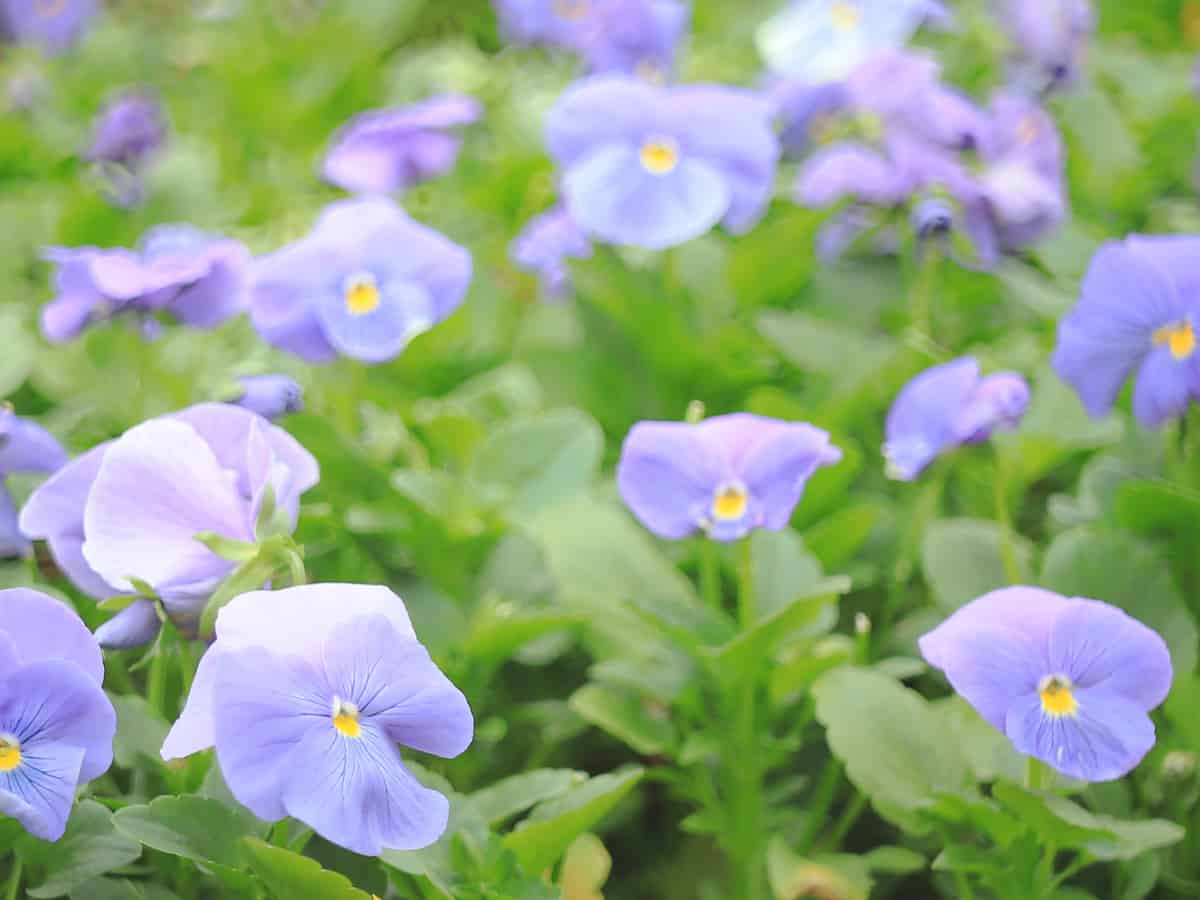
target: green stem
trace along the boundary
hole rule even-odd
[[[298,586],[307,584],[307,576],[302,557],[298,552],[290,551],[287,555],[289,574],[292,586]]]
[[[5,900],[15,900],[17,899],[22,876],[23,863],[20,857],[14,854],[13,859],[13,867],[8,879],[5,894]]]
[[[751,537],[748,536],[739,542],[737,567],[738,581],[738,600],[739,618],[742,629],[747,630],[753,626],[756,617],[753,578],[753,561]]]
[[[931,319],[932,291],[938,263],[938,252],[936,246],[930,242],[916,247],[916,252],[921,254],[914,281],[909,287],[911,294],[911,303],[910,322],[913,329],[922,337],[929,338],[932,333]]]
[[[701,595],[705,602],[712,608],[721,610],[723,606],[719,564],[715,542],[705,537],[701,537],[699,551],[699,572]]]
[[[822,844],[831,852],[836,852],[847,835],[866,807],[867,798],[864,794],[856,792],[854,798],[843,810],[830,833],[822,840]]]
[[[1059,887],[1092,862],[1091,858],[1085,853],[1080,853],[1059,873],[1053,877],[1051,884],[1051,890],[1057,890]]]
[[[995,469],[993,481],[995,513],[1000,529],[1000,552],[1006,579],[1010,585],[1020,584],[1023,579],[1014,539],[1014,531],[1008,504],[1007,467],[999,448],[995,450]]]
[[[796,846],[798,854],[802,856],[807,855],[815,843],[822,827],[828,817],[828,812],[834,800],[843,769],[842,763],[834,757],[827,761],[815,788],[804,827]]]
[[[147,701],[152,710],[165,718],[169,718],[165,709],[165,702],[167,675],[167,658],[168,642],[166,638],[166,630],[169,626],[164,622],[162,634],[150,663],[150,668],[148,676]]]
[[[740,702],[736,702],[736,737],[732,754],[727,760],[732,794],[730,798],[731,832],[734,837],[734,876],[737,880],[732,893],[741,900],[760,900],[763,894],[765,861],[765,841],[762,810],[763,790],[759,740],[757,691],[753,679],[746,679]]]

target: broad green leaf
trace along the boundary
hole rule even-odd
[[[580,615],[561,612],[521,612],[512,602],[505,600],[495,604],[483,603],[472,620],[466,635],[460,638],[460,647],[466,657],[486,665],[496,665],[508,659],[521,647],[548,634],[561,631],[582,621]]]
[[[514,852],[527,871],[538,872],[555,863],[579,835],[589,831],[605,816],[636,786],[645,772],[639,767],[621,772],[596,776],[559,797],[542,803],[504,839],[505,845]]]
[[[0,355],[0,398],[8,397],[14,393],[26,379],[33,367],[37,343],[24,325],[24,318],[15,306],[0,307],[0,346],[4,347],[4,353]]]
[[[1009,739],[986,721],[961,697],[955,695],[932,704],[942,721],[941,732],[953,735],[977,780],[990,783],[1001,776],[1018,782],[1024,776],[1027,758],[1017,752]]]
[[[469,799],[475,810],[487,822],[494,825],[541,802],[563,794],[572,786],[586,781],[586,775],[579,771],[567,769],[540,769],[511,776],[473,793]]]
[[[833,753],[845,763],[848,778],[869,797],[884,816],[914,811],[933,802],[937,794],[961,792],[972,782],[966,761],[954,743],[945,740],[938,715],[924,698],[877,671],[845,666],[826,673],[813,686],[817,719],[825,726],[827,740]]]
[[[143,880],[136,881],[125,879],[103,877],[87,881],[70,892],[70,900],[180,900],[177,894],[159,885]]]
[[[1176,677],[1187,675],[1195,669],[1197,658],[1197,626],[1175,585],[1165,562],[1152,546],[1137,538],[1118,532],[1103,531],[1085,527],[1065,532],[1054,539],[1044,557],[1041,582],[1044,587],[1068,596],[1083,596],[1116,605],[1162,635],[1169,648]]]
[[[837,323],[816,318],[803,312],[761,312],[756,321],[758,330],[766,340],[775,346],[788,361],[802,371],[829,376],[846,390],[869,378],[889,363],[900,349],[900,345],[892,339],[865,335],[860,329],[853,329]]]
[[[586,720],[626,744],[641,755],[655,755],[670,752],[678,739],[665,711],[655,714],[647,709],[643,697],[629,690],[606,684],[592,683],[582,687],[573,694],[569,701],[570,708]]]
[[[154,712],[142,697],[130,694],[118,695],[109,693],[109,697],[117,713],[117,728],[113,747],[116,764],[125,768],[132,768],[150,759],[156,764],[160,763],[160,749],[170,726],[161,716]]]
[[[757,618],[764,619],[791,605],[795,598],[808,595],[811,586],[820,582],[823,576],[821,564],[806,548],[799,535],[789,529],[774,531],[760,529],[751,533],[750,539],[755,609]]]
[[[273,897],[279,900],[370,900],[370,895],[354,887],[345,876],[326,870],[313,860],[285,849],[273,846],[255,838],[243,838],[249,857],[249,867],[263,882]]]
[[[28,895],[39,900],[65,895],[91,879],[120,868],[136,860],[141,855],[141,845],[117,832],[113,824],[111,812],[93,800],[82,800],[72,811],[64,836],[55,843],[37,842],[23,845],[23,855],[47,875],[41,884],[27,891]]]
[[[1030,543],[1019,535],[1005,532],[1001,525],[991,521],[974,519],[941,519],[932,523],[926,530],[921,549],[921,562],[924,575],[931,587],[936,601],[943,610],[951,612],[987,592],[1013,583],[1006,571],[1003,542],[1007,539],[1020,575],[1016,583],[1025,583],[1032,580],[1029,565],[1032,551]]]
[[[117,812],[112,820],[120,833],[150,848],[198,862],[217,864],[228,867],[238,866],[244,858],[242,838],[261,831],[259,822],[247,812],[227,806],[217,800],[197,795],[157,797],[147,805],[129,806]]]

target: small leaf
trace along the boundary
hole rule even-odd
[[[477,813],[490,824],[496,824],[541,802],[562,795],[573,785],[587,779],[584,773],[567,769],[542,769],[511,776],[473,793],[469,799]]]
[[[116,831],[109,810],[92,800],[82,800],[73,811],[64,836],[55,843],[37,842],[24,846],[31,851],[29,856],[49,872],[42,884],[27,891],[28,896],[39,899],[62,896],[87,881],[131,863],[141,855],[141,848],[139,844]]]
[[[261,830],[255,818],[247,812],[229,807],[214,799],[195,795],[156,797],[150,804],[126,807],[115,814],[113,820],[118,831],[150,848],[197,862],[232,867],[240,865],[243,860],[242,838]]]
[[[370,900],[370,895],[358,889],[343,875],[326,870],[312,859],[287,850],[273,846],[255,838],[246,837],[243,842],[249,854],[250,868],[263,882],[271,894],[278,900]]]
[[[949,612],[990,591],[1010,584],[1003,559],[1004,529],[995,522],[973,519],[944,519],[933,522],[926,530],[921,549],[922,570],[940,607]],[[1008,535],[1023,582],[1033,580],[1029,569],[1032,550],[1030,543],[1018,535]]]
[[[110,699],[117,714],[117,729],[113,744],[115,763],[124,768],[132,768],[146,759],[152,760],[157,764],[161,762],[159,752],[169,728],[168,723],[150,707],[146,700],[136,695],[119,695],[109,694]]]
[[[590,723],[604,730],[642,755],[655,755],[667,752],[676,745],[677,737],[669,720],[665,715],[656,716],[647,711],[641,696],[630,691],[611,685],[591,683],[577,690],[568,701],[570,708]]]

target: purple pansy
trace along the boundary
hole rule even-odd
[[[288,376],[279,374],[264,374],[266,375],[242,376],[237,379],[242,393],[230,402],[249,410],[269,420],[273,421],[285,415],[303,411],[303,391],[300,385]]]
[[[0,25],[5,36],[14,43],[38,45],[49,54],[61,53],[78,43],[99,10],[99,0],[0,0]]]
[[[101,687],[104,673],[100,650],[91,634],[72,609],[44,594],[23,588],[0,590],[0,814],[14,818],[35,837],[53,841],[63,836],[77,786],[97,778],[111,767],[117,715]]]
[[[994,591],[967,604],[918,642],[924,659],[944,672],[951,685],[990,723],[1010,739],[1018,751],[1040,760],[1064,775],[1090,782],[1117,779],[1135,767],[1155,742],[1155,728],[1147,713],[1165,700],[1172,682],[1172,664],[1162,637],[1115,607],[1091,599],[1069,598],[1038,588],[1018,586]]]
[[[625,439],[616,473],[621,497],[646,528],[663,538],[680,539],[701,531],[717,541],[733,541],[758,528],[777,530],[785,528],[808,480],[818,468],[838,462],[842,456],[825,431],[805,423],[789,422],[743,413],[715,417],[696,424],[677,422],[639,422]]]
[[[592,254],[591,242],[563,207],[555,207],[529,221],[510,247],[510,257],[516,265],[523,269],[537,274],[543,290],[549,298],[559,299],[570,293],[570,275],[566,260],[589,258]]]
[[[55,280],[58,295],[43,308],[41,317],[42,333],[52,342],[70,341],[91,325],[123,315],[146,318],[165,312],[184,325],[210,329],[239,313],[246,307],[250,253],[240,242],[206,233],[187,225],[156,226],[144,235],[138,249],[84,247],[47,249],[45,257],[56,265]]]
[[[1095,16],[1090,0],[1005,0],[1000,5],[1000,17],[1021,58],[1023,74],[1035,90],[1072,82],[1076,77],[1089,39],[1095,29]]]
[[[1074,388],[1088,414],[1099,418],[1111,409],[1124,382],[1134,376],[1133,411],[1140,423],[1153,428],[1183,413],[1191,401],[1200,396],[1200,355],[1197,351],[1195,329],[1200,323],[1200,267],[1200,237],[1179,235],[1163,236],[1135,236],[1103,245],[1093,258],[1083,281],[1079,302],[1060,323],[1052,364],[1059,376]]]
[[[166,140],[167,126],[165,112],[157,96],[147,91],[128,91],[111,100],[102,110],[95,121],[92,140],[84,156],[86,160],[97,165],[107,180],[112,201],[120,206],[129,207],[140,203],[143,197],[142,173]]]
[[[250,318],[263,339],[312,363],[330,362],[340,354],[369,363],[380,363],[396,357],[413,338],[449,316],[463,300],[472,275],[471,254],[441,234],[412,220],[394,202],[381,198],[342,201],[326,207],[309,236],[257,260]]]
[[[775,115],[780,127],[780,140],[784,155],[790,158],[799,158],[809,151],[812,144],[820,139],[822,130],[845,109],[849,101],[845,84],[841,81],[813,84],[802,78],[781,78],[772,80],[766,90],[774,106]]]
[[[234,566],[194,539],[199,533],[212,532],[231,540],[254,542],[259,511],[269,488],[277,509],[294,528],[301,494],[318,482],[317,461],[286,432],[247,410],[228,404],[202,404],[137,425],[119,438],[100,445],[64,466],[33,493],[20,515],[20,528],[27,536],[47,540],[57,563],[79,589],[98,599],[132,591],[131,577],[148,583],[160,597],[165,611],[184,631],[192,631],[212,591]],[[135,604],[101,627],[97,634],[104,645],[125,646],[150,638],[158,628],[144,605]]]
[[[592,73],[618,72],[626,74],[651,74],[659,76],[672,70],[678,46],[688,27],[689,9],[681,0],[496,0],[495,4],[502,30],[509,40],[521,44],[540,44],[568,50],[580,55]]]
[[[291,815],[325,838],[364,855],[378,855],[383,849],[416,849],[433,843],[447,827],[448,803],[444,796],[421,785],[404,766],[396,744],[447,758],[461,754],[473,739],[473,716],[465,698],[437,667],[415,635],[402,600],[385,587],[344,584],[319,584],[241,595],[220,611],[216,624],[216,641],[202,657],[184,709],[161,748],[164,759],[178,758],[215,746],[217,762],[235,797],[261,819],[272,822]]]
[[[47,431],[32,421],[16,416],[10,408],[0,405],[0,557],[25,555],[29,548],[29,542],[19,529],[17,507],[5,481],[10,473],[52,473],[66,463],[67,455],[57,440]]]
[[[721,221],[733,233],[747,232],[761,217],[770,199],[780,148],[771,123],[771,104],[764,98],[743,90],[717,85],[696,85],[662,88],[617,75],[587,79],[566,91],[549,115],[546,134],[550,152],[563,171],[563,190],[569,215],[587,234],[612,243],[659,249],[682,243],[699,236]]]
[[[1030,398],[1028,383],[1017,373],[1003,372],[981,377],[978,360],[968,356],[928,369],[909,382],[900,392],[888,413],[883,451],[889,477],[905,481],[914,480],[938,455],[961,445],[983,442],[996,430],[1015,427],[1027,411]]]
[[[369,111],[354,117],[337,132],[322,164],[321,173],[326,181],[353,193],[390,193],[442,175],[452,168],[458,155],[462,140],[456,130],[479,120],[481,108],[472,97],[445,94],[410,106]]]

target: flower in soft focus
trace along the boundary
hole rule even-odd
[[[395,358],[413,338],[449,316],[462,301],[471,279],[472,263],[470,253],[437,232],[412,220],[394,202],[381,198],[340,201],[327,207],[308,236],[256,261],[250,313],[255,328],[266,341],[313,363],[330,362],[340,354],[372,364]]]
[[[102,110],[95,121],[92,140],[84,155],[87,161],[97,165],[108,180],[112,199],[118,206],[129,207],[140,203],[143,196],[142,173],[166,140],[167,126],[165,112],[156,95],[143,91],[128,91],[111,100]]]
[[[39,592],[22,588],[0,590],[0,814],[16,819],[30,833],[45,840],[57,841],[64,833],[77,785],[96,779],[112,765],[116,713],[101,687],[104,673],[100,649],[82,621],[69,607]]]
[[[1158,634],[1113,606],[1086,598],[1069,598],[1038,588],[1017,586],[991,592],[967,604],[918,642],[924,659],[944,672],[950,683],[987,721],[1006,735],[1018,751],[1038,759],[1064,775],[1090,782],[1115,780],[1134,768],[1155,743],[1155,728],[1147,713],[1164,701],[1172,682],[1172,666],[1166,645]]]
[[[269,491],[275,510],[294,529],[301,495],[318,481],[318,462],[286,432],[247,410],[229,404],[209,403],[147,421],[65,465],[34,492],[20,514],[20,529],[29,537],[47,540],[57,564],[80,590],[98,599],[132,591],[131,577],[147,583],[161,599],[165,612],[184,631],[191,632],[213,590],[234,566],[194,538],[209,531],[229,540],[254,542],[261,508]],[[130,646],[151,638],[158,626],[141,600],[101,627],[96,634],[104,646]]]
[[[680,539],[701,531],[717,541],[733,541],[758,528],[777,530],[786,527],[808,480],[818,468],[838,462],[843,455],[824,431],[806,423],[789,422],[743,413],[714,417],[696,424],[675,422],[640,422],[626,436],[617,470],[617,483],[624,501],[646,528],[663,538]]]
[[[936,9],[926,0],[794,0],[789,5],[761,25],[756,34],[757,45],[769,69],[778,74],[801,77],[813,84],[842,79],[878,51],[899,48],[905,45],[922,23]]]
[[[221,610],[216,621],[216,640],[201,660],[184,709],[161,748],[164,759],[179,758],[214,746],[221,771],[234,796],[264,822],[293,816],[327,839],[364,855],[378,855],[383,849],[417,849],[433,843],[447,827],[448,803],[444,796],[421,785],[403,765],[397,744],[447,758],[461,754],[473,739],[473,718],[465,697],[441,672],[416,637],[402,600],[385,587],[345,584],[315,584],[276,591],[244,593]]]
[[[442,175],[453,168],[462,142],[457,129],[477,121],[482,113],[478,102],[468,96],[444,95],[409,106],[369,111],[354,117],[338,131],[322,164],[322,177],[330,183],[354,193],[390,193]]]
[[[62,53],[78,43],[99,10],[99,0],[0,0],[0,30],[8,40],[18,44],[30,44],[39,46],[46,52],[52,54]]]
[[[549,298],[560,299],[570,293],[570,274],[565,260],[589,258],[592,253],[591,243],[564,208],[556,207],[530,220],[510,246],[510,257],[516,265],[523,269],[537,274],[543,290]]]
[[[1110,411],[1125,380],[1134,376],[1133,411],[1140,423],[1153,428],[1183,413],[1191,401],[1200,396],[1200,359],[1195,328],[1200,324],[1200,268],[1200,237],[1179,235],[1163,236],[1133,236],[1103,245],[1093,258],[1082,283],[1080,300],[1059,324],[1052,365],[1058,375],[1075,390],[1088,413],[1096,418]]]
[[[1039,91],[1046,88],[1071,83],[1077,76],[1088,41],[1095,29],[1095,16],[1090,0],[1005,0],[1000,5],[999,13],[1006,30],[1017,49],[1020,59],[1020,76],[1031,90]]]
[[[241,376],[237,380],[241,390],[241,395],[229,401],[272,421],[288,414],[303,411],[303,389],[289,376],[274,374],[252,376]]]
[[[573,220],[589,235],[611,242],[658,250],[694,239],[722,221],[732,233],[747,232],[761,217],[770,199],[780,148],[771,123],[771,105],[766,99],[746,91],[719,85],[696,85],[662,88],[617,75],[587,79],[564,92],[547,119],[547,141],[550,152],[562,169],[565,204]]]
[[[1028,409],[1030,394],[1026,381],[1017,373],[1003,372],[981,377],[978,360],[968,356],[930,368],[914,378],[899,393],[887,416],[883,452],[889,478],[910,482],[939,455],[958,446],[984,442],[995,430],[1014,428]]]
[[[846,87],[843,82],[827,82],[814,85],[801,78],[780,78],[772,81],[768,88],[768,94],[774,106],[776,119],[780,124],[780,140],[784,155],[793,158],[800,158],[822,137],[822,133],[845,108],[848,102]]]
[[[52,473],[66,463],[67,455],[57,440],[47,431],[32,421],[16,416],[8,406],[0,406],[0,557],[22,556],[29,550],[29,541],[21,532],[18,525],[18,512],[13,498],[5,482],[8,475],[15,473]]]
[[[245,309],[250,253],[240,242],[206,233],[187,225],[157,226],[144,234],[138,249],[81,247],[48,249],[44,256],[56,265],[55,282],[59,294],[41,310],[42,333],[52,342],[70,341],[90,326],[125,314],[145,319],[166,312],[180,323],[199,328],[213,328]]]
[[[673,69],[678,45],[686,32],[689,19],[689,7],[678,0],[494,0],[502,30],[510,41],[522,44],[542,44],[575,52],[585,60],[589,71],[596,73],[613,72],[659,78]]]

